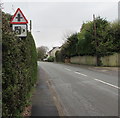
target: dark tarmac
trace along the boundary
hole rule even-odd
[[[47,76],[43,70],[38,67],[38,78],[39,76],[35,92],[32,99],[32,111],[31,116],[59,116],[58,113],[57,109],[54,103],[53,98],[47,84]]]

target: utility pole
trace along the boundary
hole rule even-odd
[[[94,29],[94,37],[96,45],[96,66],[98,66],[98,60],[99,60],[97,52],[98,44],[97,38],[96,35],[96,19],[94,14],[93,13],[93,17]]]

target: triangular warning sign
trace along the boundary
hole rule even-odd
[[[11,20],[10,23],[13,24],[27,24],[28,22],[24,15],[20,9],[21,8],[18,8]]]

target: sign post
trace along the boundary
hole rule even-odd
[[[10,22],[12,25],[12,29],[16,34],[18,37],[26,37],[27,35],[27,28],[28,30],[27,24],[28,22],[26,18],[20,9],[21,8],[18,8],[11,20]]]

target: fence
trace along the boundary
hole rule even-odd
[[[77,57],[72,57],[70,60],[71,63],[80,64],[92,65],[96,65],[96,57],[94,56],[75,56]]]
[[[120,53],[114,53],[113,55],[105,56],[100,58],[102,66],[120,66],[119,57],[120,57]],[[96,65],[96,57],[94,56],[77,56],[75,57],[71,57],[70,60],[71,63],[80,64],[92,65]]]
[[[115,54],[107,56],[101,57],[101,61],[104,67],[105,66],[120,66],[119,60],[120,54],[120,53],[115,53]]]

